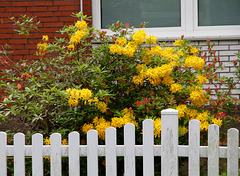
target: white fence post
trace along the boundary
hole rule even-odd
[[[14,135],[14,175],[19,176],[24,176],[25,174],[25,135],[21,133],[18,133]]]
[[[87,132],[87,175],[90,176],[98,176],[98,132],[95,130],[91,130]]]
[[[116,129],[112,127],[110,127],[106,129],[106,151],[106,176],[117,176],[117,167],[116,144],[117,144],[116,137]]]
[[[189,122],[189,162],[188,164],[189,168],[188,175],[191,176],[199,176],[200,174],[200,158],[199,154],[200,142],[200,123],[199,121],[194,119]]]
[[[213,124],[209,126],[208,131],[208,175],[211,176],[219,176],[219,126]]]
[[[38,133],[32,136],[32,170],[33,176],[43,176],[43,135]]]
[[[143,175],[146,176],[154,176],[154,141],[153,126],[153,122],[151,119],[147,119],[143,121]]]
[[[7,134],[4,132],[0,132],[0,176],[7,176]]]
[[[227,135],[228,139],[227,137],[227,175],[230,176],[238,176],[239,168],[238,154],[239,136],[239,131],[237,129],[231,128],[233,129],[229,129]]]
[[[125,150],[124,157],[124,170],[125,176],[134,176],[136,175],[135,156],[135,126],[132,124],[126,124],[124,127],[124,146]]]
[[[51,156],[50,157],[51,172],[51,176],[61,176],[62,174],[62,170],[61,153],[61,135],[58,133],[53,133],[50,137],[50,148],[51,146],[50,153]]]
[[[162,111],[161,112],[161,161],[161,174],[165,176],[177,176],[178,174],[178,110],[171,109],[167,109]]]
[[[79,149],[80,141],[80,136],[78,132],[71,132],[69,135],[69,176],[80,176],[80,153]]]

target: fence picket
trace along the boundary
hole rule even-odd
[[[91,130],[87,132],[87,172],[88,176],[98,176],[98,132],[95,130]]]
[[[50,140],[50,156],[51,154],[50,158],[51,172],[51,176],[60,176],[62,175],[61,168],[62,170],[61,161],[61,135],[58,133],[53,133],[52,135],[51,133]]]
[[[69,176],[80,176],[80,152],[79,148],[80,140],[80,136],[78,132],[71,132],[69,135]]]
[[[228,135],[227,142],[227,175],[230,176],[238,176],[239,162],[238,161],[238,154],[239,136],[239,131],[236,129],[232,129],[234,128],[230,129],[229,128],[227,137]]]
[[[211,176],[219,176],[219,126],[213,124],[208,127],[208,175]]]
[[[162,126],[161,133],[161,174],[165,176],[174,176],[178,175],[178,126],[178,110],[170,109],[166,109],[168,110],[163,110],[161,113],[162,117],[161,118],[161,128]]]
[[[24,176],[25,174],[25,135],[22,133],[18,133],[14,135],[14,175],[19,176]]]
[[[117,165],[116,148],[116,129],[112,127],[110,127],[106,129],[106,176],[116,176],[117,174]]]
[[[43,135],[38,133],[32,136],[32,168],[33,176],[43,176]]]
[[[126,124],[124,127],[124,146],[125,151],[124,156],[124,170],[125,176],[134,176],[136,175],[135,170],[136,170],[135,167],[135,126],[132,124]]]
[[[194,119],[189,122],[189,170],[188,175],[191,176],[199,176],[200,174],[200,158],[199,154],[200,142],[200,123],[199,121]]]
[[[143,121],[143,175],[146,176],[154,176],[154,142],[153,125],[153,121],[149,119],[147,119]]]
[[[0,175],[3,176],[7,176],[7,134],[4,132],[0,132]]]

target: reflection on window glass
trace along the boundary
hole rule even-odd
[[[210,26],[229,25],[240,25],[240,0],[198,0],[198,25],[201,26]]]
[[[114,22],[119,21],[125,23],[130,23],[130,27],[131,26],[139,27],[142,22],[148,22],[147,27],[177,27],[181,26],[180,5],[180,0],[101,0],[102,24],[102,28],[106,28]]]

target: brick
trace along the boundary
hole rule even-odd
[[[58,11],[58,7],[54,7],[56,6],[52,7],[48,7],[48,11]]]
[[[16,50],[20,49],[24,49],[24,45],[11,45],[11,49]],[[15,53],[14,52],[14,54],[15,54]]]
[[[26,12],[26,8],[24,7],[7,7],[6,10],[6,12]]]
[[[57,11],[59,12],[54,12],[54,16],[71,16],[72,14],[72,12],[68,11],[70,12],[61,12]]]
[[[85,5],[88,4],[86,5],[91,5],[92,4],[91,1],[83,1],[83,4]],[[79,3],[80,5],[80,0]]]
[[[235,54],[234,56],[230,56],[230,61],[232,61],[238,59],[238,58]]]
[[[12,6],[32,6],[32,2],[12,2]]]
[[[41,17],[40,16],[39,21],[44,22],[58,22],[58,17]]]
[[[11,6],[11,2],[1,2],[0,5],[0,7],[7,7]]]
[[[37,49],[37,45],[35,44],[31,44],[33,45],[26,45],[25,48],[28,49]]]
[[[45,11],[47,11],[47,7],[29,7],[28,6],[27,11],[32,12],[30,11],[34,12]]]
[[[78,20],[78,18],[74,17],[61,17],[60,16],[59,21],[72,21],[73,22]]]
[[[37,17],[42,17],[45,16],[43,17],[47,16],[51,16],[49,17],[53,16],[53,12],[36,12],[32,14]]]
[[[32,13],[26,12],[28,13],[24,12],[15,12],[17,13],[13,13],[12,16],[17,17],[19,17],[23,15],[32,16]]]
[[[32,38],[33,36],[33,34],[29,34],[28,36],[16,34],[15,35],[14,33],[12,38],[24,38],[24,39],[28,38]]]
[[[12,34],[0,34],[0,39],[5,39],[12,38]]]
[[[54,1],[54,6],[60,6],[73,5],[75,4],[74,1]],[[79,1],[80,1],[81,0],[79,0]]]
[[[18,54],[24,55],[29,54],[29,50],[14,50],[14,52],[13,53],[17,55]]]
[[[64,23],[62,22],[57,22],[55,23],[44,23],[44,27],[63,27],[64,25]]]
[[[5,8],[0,8],[0,12],[5,12]]]
[[[14,33],[14,31],[12,29],[8,28],[9,29],[0,29],[0,33],[8,34],[9,33]]]
[[[9,44],[23,44],[27,43],[27,39],[11,39],[10,41],[9,39]]]
[[[229,57],[227,56],[222,56],[218,59],[223,62],[229,61]]]
[[[227,45],[216,45],[211,49],[214,50],[228,50],[229,48],[229,46]]]
[[[227,45],[238,44],[238,40],[227,40],[225,41],[219,41],[219,44],[221,45],[224,44],[222,45]]]
[[[0,40],[0,44],[4,44],[8,43],[8,40]]]
[[[39,43],[40,40],[38,39],[28,39],[28,44],[35,44]]]
[[[219,55],[221,56],[222,55],[226,55],[230,56],[231,55],[236,55],[234,54],[238,52],[236,51],[219,51]]]
[[[33,6],[52,6],[53,4],[53,2],[51,1],[41,1],[39,2],[33,2]]]
[[[60,29],[58,28],[41,28],[39,31],[39,32],[44,33],[54,33],[58,30]]]
[[[0,28],[3,28],[1,29],[6,28],[11,28],[12,26],[12,24],[8,23],[7,25],[6,23],[4,24],[5,23],[1,24],[0,22]]]
[[[72,11],[79,10],[79,7],[77,6],[61,6],[57,9],[59,9],[59,11]]]
[[[84,5],[83,8],[85,10],[91,10],[93,8],[89,5]]]
[[[12,15],[12,13],[0,13],[0,17],[11,17]],[[9,21],[9,19],[5,19],[8,21]],[[4,18],[3,20],[5,20]]]
[[[230,45],[230,50],[240,50],[240,45]]]

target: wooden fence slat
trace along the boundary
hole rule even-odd
[[[18,133],[14,135],[14,175],[19,176],[25,176],[25,135],[22,133]]]
[[[227,175],[230,176],[238,176],[239,168],[238,154],[239,136],[239,131],[237,129],[231,128],[233,129],[229,129],[227,135],[228,139],[227,137]]]
[[[0,132],[0,176],[7,176],[7,134],[4,132]]]
[[[124,170],[125,176],[134,176],[136,175],[135,170],[136,170],[135,165],[135,127],[134,125],[129,123],[124,126],[124,146],[125,150],[124,157]]]
[[[165,110],[161,111],[161,138],[161,174],[165,176],[177,176],[178,174],[178,110],[170,109]]]
[[[43,135],[39,133],[32,135],[32,168],[33,176],[43,176]]]
[[[153,124],[153,120],[149,119],[147,119],[143,121],[143,175],[146,176],[154,176],[154,141]]]
[[[219,176],[219,126],[213,124],[208,127],[208,175],[211,176]]]
[[[98,176],[98,132],[95,130],[91,130],[87,132],[87,175],[90,176]]]
[[[53,133],[52,135],[51,133],[50,140],[50,154],[51,176],[61,176],[62,174],[61,170],[62,170],[61,153],[61,135],[58,133]]]
[[[116,148],[116,143],[117,145],[116,138],[116,129],[112,127],[110,127],[106,129],[106,161],[106,176],[117,176],[117,165]]]
[[[200,176],[200,154],[199,156],[200,148],[200,123],[199,121],[194,119],[189,122],[189,166],[188,164],[189,168],[188,175],[191,176]]]
[[[80,136],[78,132],[71,132],[69,135],[69,176],[80,176],[80,152],[79,148],[80,142]]]

